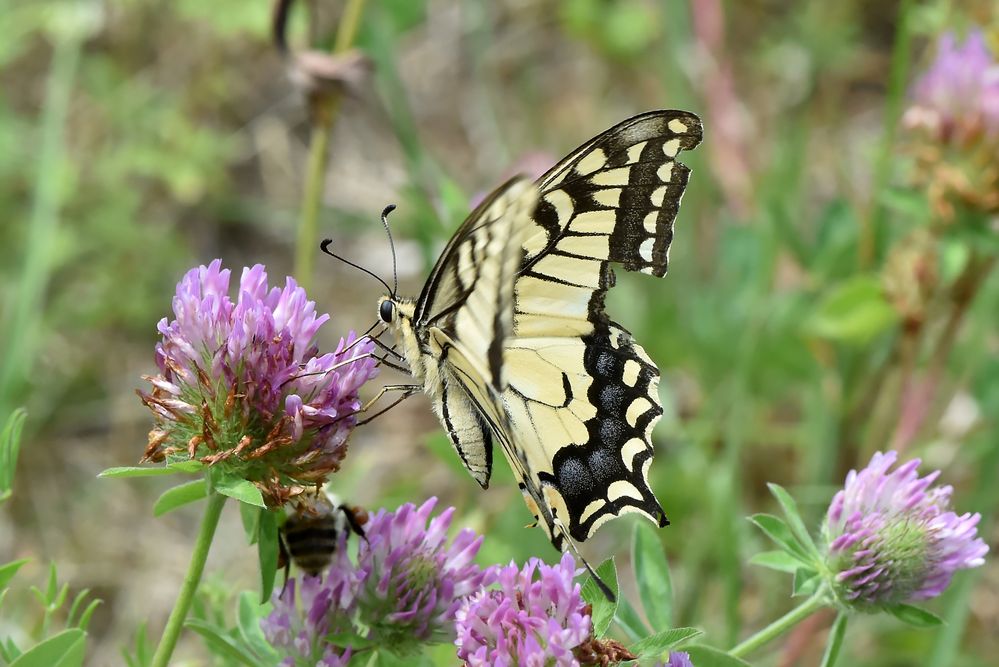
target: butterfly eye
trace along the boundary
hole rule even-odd
[[[382,301],[379,307],[379,315],[381,320],[386,323],[391,323],[394,316],[394,311],[395,305],[393,301],[387,299]]]

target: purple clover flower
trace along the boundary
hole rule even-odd
[[[941,472],[935,471],[920,479],[916,471],[921,461],[914,459],[889,472],[899,457],[895,451],[875,454],[865,469],[848,473],[844,487],[832,500],[824,527],[833,589],[841,603],[864,610],[873,610],[880,606],[928,599],[942,594],[956,570],[981,566],[989,547],[976,535],[980,514],[958,515],[948,509],[952,490],[951,486],[931,486]]]
[[[350,660],[351,648],[335,646],[325,640],[330,633],[350,632],[350,615],[357,578],[346,555],[346,535],[342,535],[333,566],[325,577],[305,575],[300,580],[290,579],[280,593],[275,592],[272,600],[273,612],[261,622],[261,628],[267,640],[283,659],[280,667],[345,667]]]
[[[579,663],[572,651],[589,639],[591,634],[591,620],[588,608],[581,596],[581,587],[573,581],[578,572],[572,555],[566,552],[558,565],[549,566],[534,557],[520,570],[513,562],[507,566],[494,568],[491,575],[499,584],[499,589],[484,589],[468,598],[457,612],[456,619],[458,657],[473,667],[484,666],[511,667],[515,665],[556,665],[560,667],[578,667]]]
[[[187,457],[230,467],[230,472],[258,484],[272,506],[286,501],[291,486],[319,483],[338,468],[346,453],[346,440],[357,419],[353,415],[360,407],[358,389],[378,372],[371,341],[358,342],[353,332],[340,342],[336,352],[320,355],[312,341],[329,316],[316,313],[314,304],[292,278],[287,278],[284,288],[268,288],[267,275],[262,264],[243,269],[236,302],[229,297],[230,272],[218,261],[190,270],[180,281],[173,301],[174,321],[163,320],[157,325],[163,340],[157,345],[155,358],[161,374],[147,378],[154,386],[150,393],[139,392],[144,403],[152,410],[157,420],[144,459],[158,461]]]
[[[694,667],[692,662],[688,653],[681,651],[675,651],[670,653],[668,661],[662,664],[662,667]]]
[[[455,508],[449,508],[428,522],[438,499],[431,498],[418,508],[412,504],[404,505],[394,512],[380,510],[365,524],[365,539],[359,543],[358,566],[361,581],[356,600],[358,617],[370,628],[368,638],[401,653],[407,652],[422,642],[453,638],[452,623],[464,598],[476,591],[485,583],[486,573],[472,562],[482,543],[482,537],[465,528],[448,544],[447,534]]]
[[[953,33],[946,33],[939,40],[936,58],[911,91],[915,105],[906,112],[905,122],[908,126],[925,129],[942,141],[962,142],[983,134],[999,139],[999,66],[980,31],[974,30],[959,44]]]

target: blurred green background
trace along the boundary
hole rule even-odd
[[[999,442],[998,279],[985,277],[947,346],[939,343],[954,312],[945,290],[983,239],[946,238],[940,241],[940,286],[926,311],[924,335],[911,342],[883,288],[894,247],[931,218],[924,200],[907,185],[912,168],[899,120],[911,79],[928,60],[933,37],[945,29],[981,25],[995,37],[999,16],[993,2],[732,1],[369,0],[355,42],[373,61],[372,73],[342,96],[331,138],[318,225],[343,254],[387,277],[391,259],[377,213],[392,202],[403,293],[416,294],[441,244],[460,221],[473,194],[490,189],[523,160],[550,161],[623,118],[653,108],[685,108],[703,117],[706,142],[684,160],[694,171],[680,214],[666,280],[621,274],[608,310],[632,331],[662,368],[666,415],[657,430],[652,484],[674,524],[660,533],[673,565],[677,624],[704,627],[707,642],[726,647],[790,607],[788,578],[747,564],[749,556],[770,547],[743,517],[775,508],[764,482],[788,486],[815,527],[846,472],[894,443],[954,484],[957,510],[983,512],[982,535],[995,547]],[[308,105],[270,41],[270,4],[264,0],[69,2],[4,0],[0,10],[0,418],[21,404],[30,412],[13,499],[0,508],[0,561],[32,557],[17,581],[42,581],[49,561],[59,564],[60,577],[104,600],[92,621],[91,665],[114,664],[143,619],[158,635],[187,563],[197,512],[191,508],[154,521],[150,504],[169,481],[97,481],[96,472],[140,458],[151,419],[133,392],[154,367],[155,322],[169,314],[174,284],[189,267],[220,257],[229,268],[264,262],[274,282],[292,273],[311,133]],[[458,508],[460,521],[487,534],[481,562],[556,556],[539,531],[522,528],[529,518],[504,462],[486,493],[464,472],[420,396],[354,433],[349,459],[333,485],[349,501],[373,508],[436,496]],[[917,631],[885,616],[850,625],[843,665],[990,665],[999,651],[999,568],[992,559],[929,606],[950,622],[941,630]],[[330,349],[340,334],[372,324],[379,285],[316,251],[312,275],[299,275],[322,310],[334,316],[320,343]],[[256,551],[245,545],[235,506],[228,508],[209,562],[208,587],[219,594],[255,586]],[[817,665],[830,618],[820,614],[757,658],[764,665]],[[325,0],[296,6],[290,30],[292,44],[331,45],[343,3]],[[25,590],[14,590],[0,611],[0,636],[22,637],[37,620]],[[604,528],[584,549],[594,562],[623,551],[629,520]],[[177,660],[204,655],[196,639],[187,638]],[[928,388],[924,404],[905,398],[905,386]]]

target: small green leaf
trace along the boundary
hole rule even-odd
[[[660,657],[672,648],[699,635],[704,632],[696,628],[672,628],[655,633],[635,643],[630,650],[642,659]]]
[[[781,505],[790,529],[797,538],[798,543],[805,547],[814,560],[820,560],[819,551],[801,517],[794,499],[784,488],[777,484],[768,483],[768,488]]]
[[[615,597],[614,603],[608,600],[600,588],[591,577],[587,579],[582,588],[582,595],[585,601],[592,606],[593,635],[598,638],[602,637],[605,633],[616,613],[618,592],[616,568],[613,559],[606,559],[596,570],[596,574],[608,585]]]
[[[150,644],[147,634],[146,622],[141,622],[135,633],[133,643],[135,647],[135,653],[134,658],[125,646],[121,647],[121,653],[128,667],[148,667],[151,661],[153,648]]]
[[[201,471],[205,466],[205,464],[197,460],[185,460],[183,461],[177,461],[168,463],[166,467],[177,472],[188,473],[193,473]]]
[[[771,569],[788,573],[795,573],[805,562],[785,551],[769,551],[759,553],[750,558],[749,563],[755,565]]]
[[[838,285],[820,299],[819,304],[805,323],[806,330],[813,335],[844,343],[860,345],[865,344],[894,325],[898,314],[886,299],[878,276],[872,274],[856,276]]]
[[[214,625],[199,619],[189,618],[183,625],[202,636],[217,656],[230,659],[249,667],[254,667],[259,664],[255,657],[249,654],[221,629]]]
[[[803,567],[795,571],[793,580],[792,591],[792,595],[796,597],[799,596],[812,595],[818,590],[818,586],[821,580],[817,571],[807,567]]]
[[[93,614],[102,603],[101,599],[95,599],[90,602],[81,616],[77,626],[80,629],[86,631]]]
[[[76,614],[90,592],[90,589],[82,589],[74,598],[66,617],[66,623],[67,627],[75,627],[75,622]]]
[[[247,480],[233,477],[223,477],[215,481],[215,488],[218,493],[232,498],[244,503],[259,507],[265,507],[266,505],[259,489],[253,484]]]
[[[21,407],[13,411],[7,419],[0,436],[0,502],[4,501],[11,496],[15,472],[20,450],[20,443],[23,426],[28,413]]]
[[[945,237],[940,243],[940,278],[941,284],[950,283],[958,277],[968,264],[972,254],[971,247],[966,241],[962,239]]]
[[[0,565],[0,589],[4,589],[13,578],[21,567],[29,561],[29,559],[21,559]]]
[[[270,604],[259,604],[251,591],[245,591],[240,594],[238,601],[237,620],[239,634],[247,646],[266,664],[275,664],[280,661],[276,651],[266,639],[260,625],[261,620],[270,610]]]
[[[0,657],[7,663],[11,663],[22,654],[13,639],[8,637],[9,638],[0,638]]]
[[[806,550],[795,538],[789,526],[780,518],[772,515],[760,513],[748,518],[787,553],[803,562],[809,562]]]
[[[887,611],[900,620],[912,626],[924,628],[941,626],[945,623],[942,618],[922,608],[906,604],[899,604],[886,607]]]
[[[110,479],[117,478],[145,477],[164,476],[178,473],[180,471],[167,467],[145,467],[132,466],[128,467],[114,467],[106,469],[98,474],[98,478],[106,478]]]
[[[57,601],[60,594],[60,590],[58,584],[57,569],[54,560],[50,565],[44,598],[46,605],[58,607]]]
[[[911,221],[922,220],[929,220],[930,211],[925,190],[913,189],[887,188],[878,195],[879,202],[887,208],[903,214]]]
[[[259,529],[257,536],[258,550],[258,555],[261,577],[261,603],[269,600],[272,593],[278,566],[279,546],[279,540],[276,511],[260,510]]]
[[[153,508],[153,515],[158,517],[180,507],[205,498],[208,493],[206,480],[202,479],[197,479],[173,487],[165,491],[156,501]]]
[[[669,628],[672,623],[672,603],[673,593],[669,565],[662,545],[655,530],[647,522],[636,522],[632,542],[632,562],[642,608],[652,628]]]
[[[831,629],[822,661],[820,667],[834,667],[842,647],[842,643],[844,638],[848,619],[848,615],[841,611],[838,615]]]
[[[73,667],[82,663],[82,657],[79,653],[85,643],[86,633],[78,629],[67,629],[41,642],[21,655],[11,663],[9,667]]]
[[[709,646],[701,645],[691,645],[689,646],[684,646],[683,650],[689,654],[692,663],[698,667],[751,667],[750,664],[721,650]]]
[[[249,545],[256,544],[259,528],[260,514],[267,510],[254,506],[239,502],[238,506],[244,531]]]
[[[98,478],[122,478],[163,476],[180,473],[191,473],[200,471],[204,466],[200,461],[190,460],[169,463],[164,466],[151,467],[147,466],[129,466],[109,468],[98,474]]]

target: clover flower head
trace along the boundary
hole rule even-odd
[[[267,275],[262,264],[243,269],[235,302],[229,295],[230,272],[217,260],[189,271],[178,284],[173,302],[174,320],[162,319],[157,328],[162,337],[154,355],[161,374],[148,378],[153,390],[138,393],[157,419],[144,458],[154,461],[194,458],[211,465],[224,466],[228,473],[255,482],[271,505],[279,505],[294,493],[288,489],[322,482],[339,467],[346,453],[346,440],[356,421],[359,388],[378,372],[371,341],[358,341],[353,333],[341,340],[336,352],[320,354],[313,340],[329,315],[316,313],[315,305],[291,277],[283,287],[268,288]]]
[[[875,454],[865,470],[849,472],[844,488],[836,494],[828,510],[823,530],[828,547],[827,559],[832,579],[832,587],[841,603],[859,610],[874,610],[882,606],[928,599],[941,594],[957,570],[983,565],[988,548],[977,532],[980,514],[958,515],[949,509],[952,487],[932,485],[940,474],[938,470],[920,479],[916,471],[921,461],[914,459],[892,470],[898,458],[896,451]]]
[[[579,661],[573,652],[591,637],[591,620],[589,608],[582,599],[580,585],[573,582],[578,571],[572,555],[566,552],[558,565],[550,566],[533,557],[522,569],[513,564],[493,568],[491,576],[499,586],[495,589],[484,589],[468,598],[457,612],[456,619],[458,657],[473,667],[484,666],[511,667],[515,665],[556,665],[560,667],[578,667]]]
[[[430,519],[438,499],[431,498],[418,507],[407,503],[393,512],[381,510],[369,518],[365,528],[365,538],[358,546],[358,568],[362,581],[357,594],[357,615],[370,628],[368,639],[393,648],[396,652],[405,653],[421,642],[453,639],[452,621],[463,599],[481,587],[487,575],[473,561],[482,543],[482,537],[465,528],[451,541],[447,535],[455,508],[450,508]]]
[[[994,158],[999,148],[999,61],[995,52],[991,52],[981,31],[973,29],[961,42],[950,32],[939,38],[936,58],[912,88],[910,105],[903,115],[902,124],[909,130],[911,152],[915,158],[914,183],[925,189],[935,222],[949,224],[963,221],[981,224],[999,211],[999,166]]]
[[[915,84],[912,91],[913,105],[906,113],[905,124],[911,128],[919,128],[929,132],[942,142],[965,142],[982,134],[999,139],[999,63],[989,48],[980,30],[972,30],[961,43],[950,31],[939,38],[936,58]]]
[[[346,554],[346,536],[342,534],[333,566],[325,576],[304,575],[301,579],[289,579],[281,592],[275,591],[272,600],[273,612],[261,621],[261,628],[266,639],[282,658],[281,667],[340,667],[348,664],[352,648],[332,645],[327,640],[328,634],[349,631],[351,613],[357,581]]]

